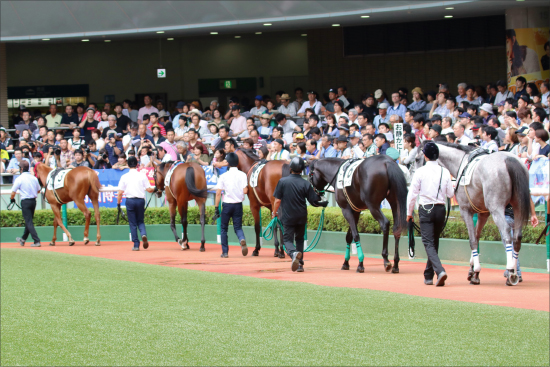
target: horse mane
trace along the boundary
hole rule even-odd
[[[159,168],[158,171],[164,174],[164,171],[167,165],[171,165],[170,166],[175,162],[173,161],[168,161],[166,162],[161,162],[159,166],[157,167]]]
[[[477,147],[468,145],[462,145],[453,143],[445,142],[436,142],[436,144],[445,146],[457,149],[466,153],[469,153],[476,149],[477,149]]]
[[[244,154],[249,158],[256,162],[260,160],[254,149],[249,149],[242,148],[238,149],[240,151]]]

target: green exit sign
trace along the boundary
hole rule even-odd
[[[236,80],[232,79],[233,80],[219,80],[219,88],[222,89],[236,89]]]

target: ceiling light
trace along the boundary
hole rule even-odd
[[[266,26],[270,26],[273,24],[271,23],[265,23],[262,25]]]
[[[255,32],[256,35],[260,35],[263,33],[261,32]]]
[[[370,16],[368,15],[365,15],[361,16],[361,18],[370,18]]]
[[[301,34],[301,36],[307,36],[307,34]]]
[[[175,39],[173,38],[167,38],[168,41],[172,41]]]
[[[160,34],[166,33],[163,31],[158,31],[155,33]]]
[[[49,41],[51,39],[47,38],[45,38],[41,40],[45,41]]]
[[[445,18],[453,18],[453,16],[451,15],[446,15]]]
[[[108,42],[107,43],[112,41],[110,40],[104,40],[104,42]]]
[[[235,38],[241,38],[241,36],[235,36]]]
[[[447,10],[454,10],[454,7],[446,7],[448,8],[444,8]]]
[[[211,35],[216,35],[219,33],[217,32],[210,32]]]
[[[338,27],[341,25],[339,24],[332,24],[333,27]]]
[[[89,39],[83,39],[80,41],[85,42],[89,42]]]

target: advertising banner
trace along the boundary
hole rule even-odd
[[[542,83],[549,80],[550,76],[550,28],[547,27],[543,28],[528,28],[508,29],[506,32],[506,49],[507,65],[508,85],[509,89],[512,93],[516,93],[516,81],[517,77],[522,76],[526,79],[528,83],[532,82],[537,84],[539,90]]]

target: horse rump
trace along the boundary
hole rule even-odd
[[[515,200],[514,209],[514,230],[520,230],[529,219],[531,210],[530,205],[530,196],[529,181],[525,166],[516,158],[508,157],[505,160],[506,167],[511,180],[512,188],[511,198],[513,203]]]
[[[195,175],[194,168],[192,167],[188,167],[186,171],[185,181],[186,183],[187,188],[190,193],[196,197],[207,198],[207,189],[197,189],[195,182]]]
[[[393,191],[396,197],[397,207],[395,210],[398,216],[394,216],[394,222],[398,232],[403,232],[406,228],[406,222],[407,212],[406,208],[407,198],[407,183],[403,171],[399,167],[397,163],[388,161],[386,165],[390,190]]]

